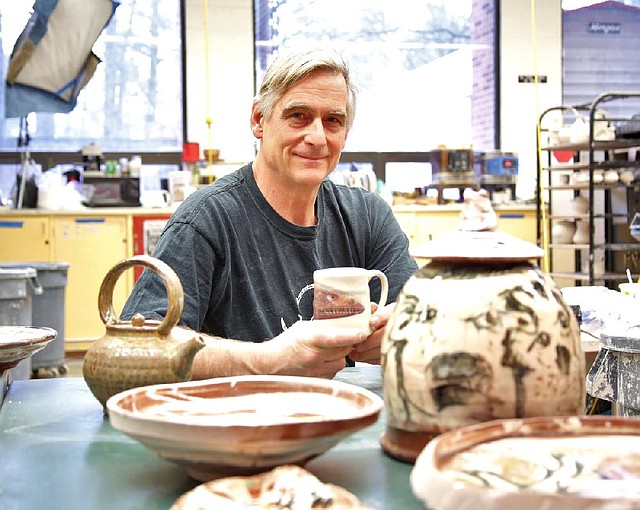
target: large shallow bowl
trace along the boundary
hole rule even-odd
[[[6,370],[13,368],[21,361],[28,358],[46,347],[52,341],[57,337],[57,333],[53,328],[22,326],[0,326],[0,375]]]
[[[304,377],[282,376],[240,376],[182,383],[164,384],[137,388],[117,394],[106,401],[111,425],[138,440],[160,456],[185,465],[189,475],[198,480],[209,480],[222,476],[259,473],[284,464],[302,464],[330,448],[348,435],[375,422],[383,406],[382,399],[370,391],[344,382]]]
[[[594,416],[590,417],[554,417],[497,420],[449,431],[432,440],[420,454],[411,473],[411,485],[415,494],[431,510],[475,510],[485,508],[496,510],[628,510],[640,508],[640,419]]]

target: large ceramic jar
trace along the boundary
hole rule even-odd
[[[433,242],[419,255],[430,259],[429,263],[414,274],[405,284],[386,328],[382,346],[382,365],[387,426],[381,442],[383,450],[392,457],[412,463],[430,439],[441,433],[455,428],[493,419],[583,414],[585,394],[584,383],[585,371],[584,356],[577,322],[552,279],[536,265],[543,251],[531,244],[500,232],[466,232],[458,231]]]

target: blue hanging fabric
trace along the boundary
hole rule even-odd
[[[36,0],[31,17],[13,48],[6,78],[5,101],[5,117],[23,117],[32,112],[69,113],[76,105],[78,95],[91,78],[101,60],[90,49],[111,19],[119,3],[111,0]]]

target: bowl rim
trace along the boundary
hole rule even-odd
[[[24,347],[35,346],[52,341],[56,338],[58,333],[55,329],[49,327],[27,326],[16,326],[9,325],[5,326],[0,326],[0,339],[4,336],[4,332],[13,330],[17,332],[21,331],[33,333],[30,335],[17,340],[3,341],[0,340],[0,351],[16,347]]]
[[[329,420],[333,423],[342,423],[376,421],[384,406],[384,402],[382,398],[370,390],[342,381],[302,376],[276,375],[242,375],[173,383],[164,383],[137,387],[120,392],[110,397],[106,403],[106,407],[114,427],[126,432],[130,429],[125,424],[133,421],[149,425],[187,427],[194,431],[224,430],[232,428],[237,431],[251,431],[259,429],[265,433],[270,429],[286,427],[293,428],[311,428],[324,425],[328,420],[322,417],[307,419],[302,422],[289,421],[271,422],[266,424],[218,423],[190,423],[186,420],[174,419],[170,416],[159,417],[152,414],[143,414],[121,407],[121,402],[133,398],[140,394],[165,390],[187,390],[191,388],[205,388],[209,386],[238,385],[245,383],[282,383],[291,388],[290,392],[305,392],[304,388],[321,388],[326,390],[325,394],[337,394],[344,392],[364,398],[367,404],[360,408],[353,406],[354,412],[342,417],[334,417]],[[146,437],[158,437],[154,434],[150,435],[145,433]],[[149,434],[153,431],[148,429]]]
[[[635,435],[640,435],[640,421],[633,418],[599,415],[595,416],[582,415],[578,416],[556,416],[500,419],[474,424],[446,432],[438,436],[428,443],[419,455],[410,476],[412,490],[416,496],[427,504],[439,509],[466,508],[465,503],[472,500],[475,508],[480,508],[485,501],[490,502],[500,509],[517,507],[523,510],[542,507],[540,501],[544,500],[549,510],[565,508],[565,504],[570,501],[578,501],[586,508],[600,508],[599,504],[607,499],[606,497],[582,496],[578,498],[573,494],[548,493],[537,491],[527,491],[511,492],[489,487],[454,485],[453,481],[445,478],[442,467],[453,457],[475,446],[511,438],[537,438],[560,437]],[[616,502],[637,501],[637,499],[616,496]],[[453,497],[443,498],[437,494],[443,491],[448,492]]]

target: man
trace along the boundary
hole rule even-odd
[[[203,333],[208,345],[194,359],[193,378],[202,378],[246,374],[287,374],[330,378],[345,366],[345,355],[356,361],[380,363],[380,342],[392,305],[371,318],[371,331],[331,328],[311,319],[311,304],[304,301],[305,290],[312,283],[314,270],[327,267],[350,266],[381,269],[389,280],[389,302],[394,302],[405,281],[418,268],[408,253],[408,242],[387,204],[379,197],[362,189],[336,185],[326,178],[336,168],[354,118],[356,93],[346,63],[332,51],[317,49],[293,53],[277,58],[269,68],[252,106],[250,123],[253,134],[261,142],[254,162],[191,195],[174,213],[158,242],[154,256],[166,262],[176,272],[184,288],[185,302],[180,324]],[[161,318],[166,312],[166,291],[162,282],[152,271],[144,271],[124,309],[123,319],[137,311],[149,318]]]

